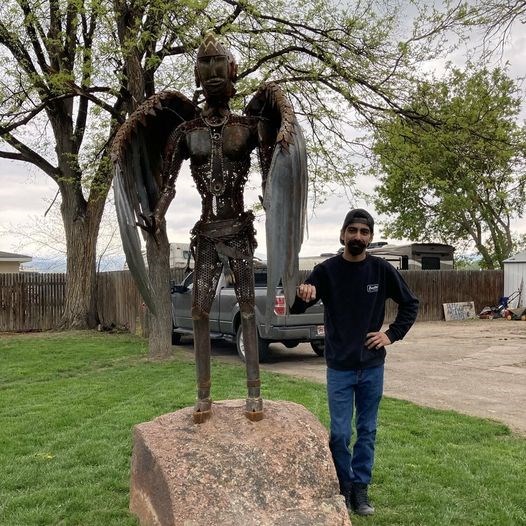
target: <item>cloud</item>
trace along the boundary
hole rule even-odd
[[[0,159],[0,227],[5,228],[10,224],[15,225],[26,223],[30,215],[43,216],[57,192],[57,186],[48,176],[24,163],[17,162]],[[0,250],[12,251],[18,243],[16,236],[4,235],[0,242]]]
[[[41,173],[28,172],[23,165],[13,166],[19,163],[7,162],[0,159],[0,226],[4,227],[10,224],[23,224],[32,215],[43,216],[56,192],[56,185],[50,178]],[[314,210],[310,208],[308,212],[308,233],[305,237],[300,255],[304,257],[337,251],[339,247],[339,233],[343,217],[351,207],[362,207],[367,209],[375,216],[378,226],[375,230],[375,241],[383,240],[399,244],[407,240],[386,239],[381,234],[382,218],[378,217],[374,207],[360,199],[350,204],[343,192],[330,195],[325,202]],[[170,207],[166,216],[168,237],[171,242],[189,242],[191,229],[200,217],[201,211],[201,200],[193,182],[187,165],[184,165],[176,185],[176,196]],[[255,224],[258,246],[256,253],[259,257],[266,258],[266,247],[264,215],[260,213]],[[249,182],[245,198],[246,208],[258,201],[260,175],[257,171]],[[13,236],[4,236],[0,243],[0,250],[16,251],[19,240]],[[359,179],[359,188],[371,194],[376,183],[371,177]],[[514,220],[513,226],[515,233],[526,233],[526,218]],[[34,254],[34,256],[43,256],[46,254]]]
[[[0,159],[0,227],[12,224],[24,223],[30,215],[43,216],[55,194],[57,189],[56,184],[45,174],[28,164]],[[351,206],[360,206],[368,209],[376,216],[375,208],[363,201],[349,202],[343,189],[339,195],[330,195],[327,200],[313,211],[309,209],[309,235],[304,240],[301,256],[309,256],[337,250],[339,246],[338,238],[342,220],[345,214]],[[170,242],[188,242],[190,230],[199,218],[201,211],[201,201],[190,175],[186,162],[176,184],[176,196],[167,214],[167,228]],[[495,54],[495,60],[509,61],[509,73],[514,77],[525,76],[526,52],[526,39],[519,24],[511,33],[504,47],[502,56]],[[442,72],[446,59],[460,66],[464,63],[466,54],[468,50],[467,46],[461,46],[455,54],[425,66],[426,71]],[[258,170],[249,181],[245,197],[246,208],[257,201],[260,187],[260,175]],[[264,256],[266,249],[264,218],[260,215],[256,223],[258,247],[257,254]],[[0,250],[14,251],[18,241],[13,236],[4,236],[0,241]],[[371,178],[363,178],[358,179],[358,188],[370,194],[373,192],[375,181]],[[514,231],[518,233],[526,233],[526,217],[513,222]],[[381,218],[377,218],[379,227],[375,233],[376,240],[383,239],[381,235]],[[474,38],[468,45],[481,41]]]

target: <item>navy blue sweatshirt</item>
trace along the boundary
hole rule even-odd
[[[321,298],[325,309],[325,356],[328,367],[339,370],[360,369],[377,366],[385,363],[386,349],[367,349],[365,342],[367,333],[380,331],[384,320],[386,299],[390,298],[398,304],[398,312],[395,320],[389,327],[386,333],[391,342],[401,340],[409,330],[416,319],[418,308],[418,301],[396,269],[388,262],[380,258],[367,254],[366,258],[359,262],[349,262],[340,255],[330,258],[316,266],[305,282],[316,286],[316,300],[307,303],[297,298],[291,309],[292,313],[303,312]]]

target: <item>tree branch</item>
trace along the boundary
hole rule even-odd
[[[26,31],[36,56],[38,64],[43,72],[49,74],[51,70],[39,41],[38,34],[43,35],[43,31],[27,0],[19,0],[19,4],[24,14],[24,23]]]
[[[18,154],[12,152],[0,151],[0,157],[15,160],[27,162],[33,164],[39,168],[52,178],[56,183],[58,181],[60,173],[58,169],[52,165],[44,158],[10,134],[2,134],[2,139],[19,152]]]
[[[26,124],[53,103],[61,100],[70,99],[78,96],[87,100],[90,100],[107,111],[115,119],[122,123],[123,119],[119,111],[92,94],[94,92],[109,92],[110,88],[99,88],[95,87],[83,89],[71,82],[71,86],[75,93],[71,93],[45,98],[40,104],[30,111],[20,112],[26,115],[24,117],[7,125],[0,125],[0,137]]]
[[[82,66],[82,76],[81,85],[84,90],[88,88],[91,81],[92,56],[93,38],[97,23],[97,15],[91,14],[89,26],[86,18],[85,13],[81,13],[82,34],[83,38]],[[83,140],[88,114],[88,98],[84,96],[80,96],[79,105],[74,131],[74,139],[73,143],[75,152],[79,151]]]
[[[0,19],[0,44],[3,44],[11,53],[17,62],[31,79],[35,86],[43,93],[49,93],[49,90],[47,86],[40,76],[32,61],[31,57],[22,44],[6,27]]]
[[[72,72],[74,67],[75,58],[78,48],[76,35],[78,26],[79,4],[77,1],[68,0],[66,10],[66,25],[64,37],[64,42],[61,50],[61,54],[63,57],[63,63],[62,67],[68,71]],[[84,48],[84,53],[87,51]]]

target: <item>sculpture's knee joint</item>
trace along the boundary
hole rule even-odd
[[[242,320],[246,320],[249,321],[254,319],[255,318],[255,314],[253,310],[247,311],[245,311],[241,310],[240,313]]]
[[[241,315],[245,318],[252,317],[254,317],[255,314],[254,303],[250,301],[239,301],[239,306]]]
[[[192,319],[195,320],[208,320],[209,318],[209,313],[202,309],[201,307],[197,306],[193,306],[191,310]]]

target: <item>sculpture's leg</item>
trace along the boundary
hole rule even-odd
[[[211,416],[211,399],[210,395],[211,381],[211,377],[210,358],[211,348],[209,326],[209,314],[203,311],[198,307],[193,307],[192,311],[196,367],[197,385],[197,400],[195,405],[193,419],[195,423],[203,423]]]
[[[263,419],[263,402],[260,394],[259,361],[259,357],[257,345],[257,330],[254,309],[253,305],[248,308],[244,305],[241,311],[241,320],[245,350],[246,366],[248,396],[246,402],[245,416],[252,421],[257,421]]]
[[[209,323],[209,314],[214,298],[222,266],[212,243],[199,239],[196,250],[196,260],[194,273],[192,311],[194,338],[194,346],[196,365],[197,387],[197,398],[194,410],[193,419],[195,423],[204,423],[211,415],[211,407],[212,401],[210,396],[211,382],[210,356],[211,350]]]
[[[255,315],[254,283],[253,266],[251,261],[239,259],[231,259],[230,264],[235,277],[235,288],[240,308],[246,364],[248,396],[246,400],[245,416],[252,421],[257,421],[263,419],[263,403],[260,394],[259,359],[257,343],[258,339]],[[241,244],[237,248],[246,252],[251,249],[247,240],[239,240]]]

